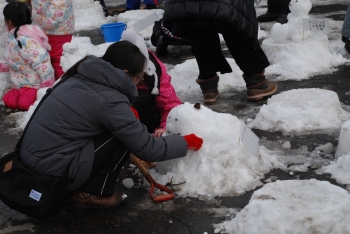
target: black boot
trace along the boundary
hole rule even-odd
[[[208,105],[215,104],[216,102],[216,100],[219,96],[218,87],[219,77],[217,76],[214,77],[209,79],[198,79],[195,81],[199,84],[203,94],[204,99],[204,103]]]
[[[246,83],[247,91],[247,97],[249,101],[257,101],[263,99],[264,97],[273,95],[277,90],[277,84],[273,82],[269,82],[265,79],[264,72],[265,71],[262,72],[246,78],[244,74],[243,77]]]
[[[280,14],[276,20],[276,22],[281,23],[279,24],[284,24],[288,22],[287,15],[285,14],[281,14],[281,16]]]
[[[345,48],[348,52],[349,54],[350,52],[350,40],[347,38],[343,36],[342,35],[342,40],[345,44]]]
[[[257,20],[260,22],[269,22],[276,21],[278,19],[279,15],[280,14],[275,13],[267,12],[266,13],[257,17]]]

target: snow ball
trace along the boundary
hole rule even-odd
[[[122,181],[122,182],[125,187],[129,189],[133,187],[134,185],[134,183],[132,179],[131,178],[127,178]]]

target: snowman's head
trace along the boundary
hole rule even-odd
[[[192,104],[187,102],[174,108],[170,111],[167,118],[166,133],[169,135],[186,135],[194,132],[198,132],[198,126],[204,126],[200,125],[210,120],[208,118],[206,121],[205,115],[206,109],[201,107],[200,103]]]
[[[289,8],[293,16],[301,17],[304,16],[308,15],[308,14],[312,7],[312,4],[310,0],[291,0],[290,5],[289,3]]]

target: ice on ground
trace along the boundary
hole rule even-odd
[[[202,138],[204,142],[201,149],[197,151],[188,151],[187,156],[179,159],[156,163],[158,168],[160,166],[165,168],[164,174],[159,174],[152,170],[152,175],[159,183],[164,184],[170,181],[175,184],[186,182],[180,186],[175,186],[180,190],[176,193],[181,196],[204,196],[208,197],[219,196],[230,196],[239,195],[256,187],[262,185],[260,179],[264,178],[264,174],[272,168],[284,168],[283,164],[279,162],[276,156],[262,152],[257,156],[249,152],[243,143],[238,144],[241,121],[234,116],[229,114],[215,112],[208,108],[203,106],[199,109],[194,108],[194,105],[187,102],[171,110],[168,117],[167,124],[167,135],[185,135],[193,133]]]
[[[268,131],[300,132],[324,129],[339,129],[345,120],[349,119],[350,115],[349,113],[342,109],[338,96],[335,92],[316,88],[311,88],[309,89],[296,89],[283,92],[273,96],[268,100],[266,105],[263,105],[256,117],[252,122],[248,124],[249,127]]]
[[[260,189],[254,192],[248,205],[231,220],[218,224],[214,224],[215,233],[260,234],[283,233],[310,233],[327,234],[350,233],[350,224],[348,221],[350,217],[350,196],[347,191],[326,181],[320,181],[313,179],[309,180],[300,180],[278,181],[272,183],[266,184]]]

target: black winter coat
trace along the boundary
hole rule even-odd
[[[214,19],[220,22],[220,21],[228,23],[236,30],[242,34],[245,38],[253,43],[256,43],[258,34],[258,23],[256,17],[256,12],[254,6],[254,0],[169,0],[163,16],[164,21],[190,20],[191,19]]]

